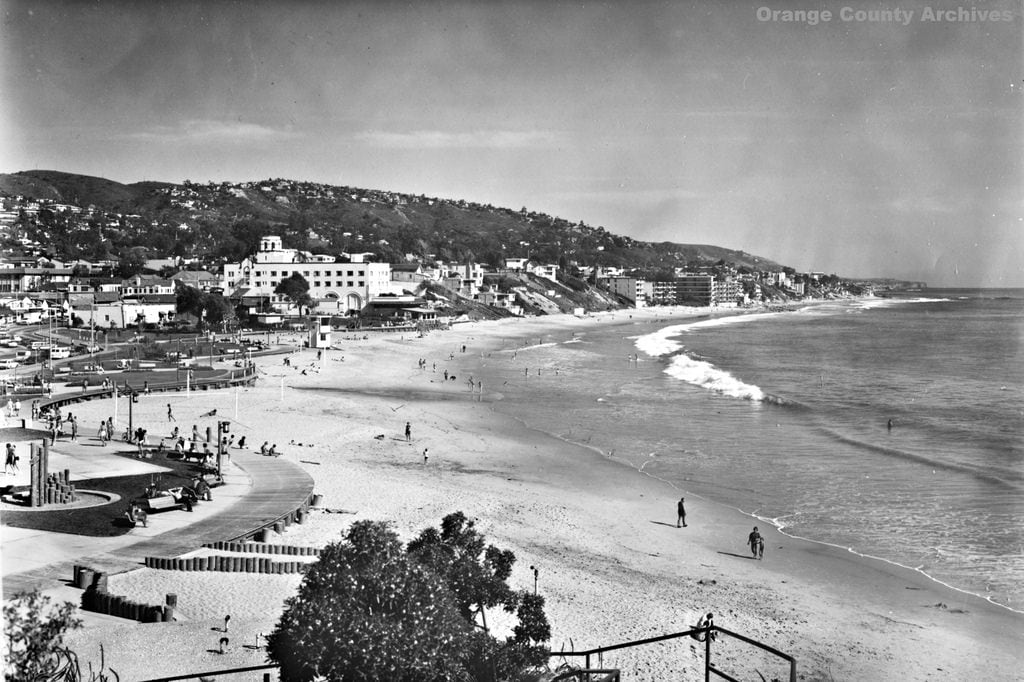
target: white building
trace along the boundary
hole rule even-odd
[[[272,302],[284,303],[286,297],[273,293],[277,286],[297,272],[309,283],[309,295],[325,309],[333,308],[342,313],[361,310],[371,297],[389,291],[392,267],[387,263],[373,263],[356,260],[352,262],[327,262],[326,258],[283,247],[279,236],[266,236],[261,239],[260,248],[254,255],[237,264],[229,263],[224,264],[223,281],[225,296],[244,288],[247,296],[268,296]]]

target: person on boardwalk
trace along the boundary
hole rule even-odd
[[[406,422],[405,427],[405,437],[406,441],[411,441],[411,424],[410,422]]]
[[[173,410],[171,405],[169,402],[167,405],[167,417],[169,422],[173,421],[176,422],[176,420],[173,414]]]
[[[684,505],[685,498],[681,497],[677,504],[677,527],[686,527],[686,516],[685,503]]]
[[[757,526],[755,526],[748,537],[748,544],[751,549],[753,557],[759,559],[759,560],[763,558],[764,544],[764,539],[760,534]]]
[[[18,463],[18,458],[16,454],[15,446],[10,443],[6,443],[5,473],[17,473],[19,470]]]

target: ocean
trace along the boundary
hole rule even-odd
[[[1015,610],[1024,611],[1024,295],[1024,290],[926,290],[880,298],[819,302],[787,312],[763,312],[676,320],[632,318],[624,311],[612,323],[581,332],[505,340],[505,347],[481,360],[493,408],[522,420],[527,426],[582,445],[686,492],[736,508],[793,536],[840,547],[920,571],[932,579]]]

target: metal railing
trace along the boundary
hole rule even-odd
[[[610,668],[591,668],[591,659],[595,656],[602,657],[606,653],[676,639],[688,637],[704,643],[705,649],[704,680],[710,682],[711,674],[731,682],[739,682],[738,679],[718,668],[712,663],[712,643],[720,635],[733,638],[760,649],[787,662],[789,669],[788,682],[797,682],[796,659],[792,656],[748,637],[714,625],[713,616],[709,613],[693,628],[686,631],[599,647],[587,651],[551,652],[551,658],[584,658],[584,667],[559,671],[551,682],[574,680],[578,682],[621,682],[621,670]],[[173,682],[259,671],[278,670],[279,666],[275,664],[227,669],[152,679],[144,682]],[[272,672],[262,672],[264,681],[272,679]]]
[[[589,672],[600,674],[608,671],[591,669],[591,658],[595,656],[602,657],[606,653],[680,638],[689,637],[705,644],[705,653],[704,676],[705,682],[709,682],[712,674],[732,682],[739,682],[734,677],[716,667],[712,661],[712,643],[719,634],[737,639],[784,660],[789,664],[789,682],[797,682],[796,659],[792,656],[760,642],[713,624],[713,614],[709,613],[695,627],[687,631],[616,644],[578,652],[551,652],[551,658],[584,657],[584,669],[569,672],[584,673],[577,678],[584,682],[596,682],[610,678],[592,678],[585,674]],[[558,679],[570,679],[559,677]]]

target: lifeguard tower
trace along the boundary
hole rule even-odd
[[[332,344],[331,334],[332,330],[330,323],[331,316],[316,316],[309,332],[310,336],[308,344],[310,348],[314,348],[321,349],[330,348]]]

